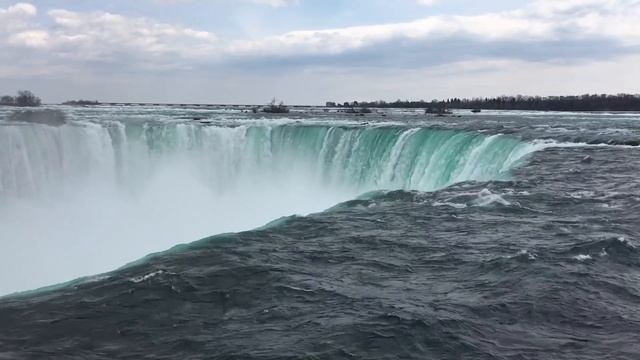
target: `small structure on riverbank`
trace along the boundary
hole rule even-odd
[[[278,104],[276,99],[274,98],[267,106],[262,109],[263,112],[268,113],[289,113],[289,109],[281,100]]]
[[[353,107],[351,107],[344,110],[343,111],[344,113],[351,114],[362,114],[360,115],[368,114],[372,113],[372,110],[366,107],[361,107],[357,108]]]
[[[450,111],[450,110],[443,106],[433,106],[425,109],[425,114],[432,114],[438,116],[452,115],[454,113]]]

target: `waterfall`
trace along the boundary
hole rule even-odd
[[[508,178],[510,170],[537,148],[533,145],[507,136],[424,128],[287,124],[272,125],[208,126],[186,122],[102,121],[98,122],[69,122],[62,126],[28,123],[0,123],[0,240],[4,249],[0,258],[0,273],[4,273],[0,293],[28,289],[110,270],[147,254],[217,233],[251,229],[282,216],[320,211],[369,191],[402,189],[428,191],[436,190],[457,182],[472,180],[482,181]]]

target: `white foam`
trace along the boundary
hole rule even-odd
[[[550,148],[561,148],[584,147],[610,147],[630,149],[636,149],[639,147],[630,145],[610,144],[601,143],[597,144],[590,144],[582,142],[560,142],[555,140],[549,139],[537,139],[532,141],[532,145],[536,147],[539,150]]]
[[[447,201],[441,202],[435,201],[437,202],[433,202],[432,206],[437,207],[444,206],[448,206],[453,208],[460,209],[466,208],[469,206],[468,205],[460,203],[451,202]]]
[[[581,191],[577,191],[569,193],[569,196],[576,199],[580,199],[591,198],[595,197],[595,193],[596,194],[594,191],[582,190]]]
[[[585,261],[590,260],[593,258],[589,255],[580,254],[575,256],[572,258],[578,261]]]
[[[632,248],[633,248],[637,247],[633,244],[627,239],[623,236],[621,236],[617,238],[618,241]]]
[[[506,206],[508,206],[512,204],[499,195],[492,193],[489,189],[484,189],[478,194],[478,198],[473,201],[473,205],[482,207],[490,205],[496,203]]]
[[[516,254],[516,257],[525,256],[531,261],[536,260],[537,256],[533,253],[532,253],[525,249],[521,250]]]
[[[153,272],[140,276],[129,279],[131,282],[135,283],[139,283],[150,279],[158,275],[165,273],[165,271],[163,270],[158,270]]]

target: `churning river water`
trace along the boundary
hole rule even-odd
[[[433,117],[399,108],[360,117],[316,108],[296,109],[284,117],[246,113],[236,109],[156,107],[52,107],[38,117],[16,116],[12,108],[0,109],[0,296],[0,321],[0,359],[62,358],[69,359],[157,358],[322,359],[356,358],[377,359],[640,359],[640,215],[640,115],[627,113],[459,112],[454,117]]]

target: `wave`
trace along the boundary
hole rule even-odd
[[[0,293],[31,288],[109,270],[150,253],[212,234],[251,229],[286,215],[317,212],[371,191],[393,189],[432,191],[460,182],[508,179],[511,171],[525,160],[528,155],[545,146],[502,135],[484,135],[480,133],[424,128],[282,124],[258,124],[227,126],[207,126],[190,122],[115,121],[95,123],[70,120],[57,127],[41,124],[3,124],[0,128],[0,238],[5,239],[0,273],[15,275],[2,281]],[[33,264],[37,264],[39,276],[33,276]]]
[[[573,258],[577,260],[590,260],[596,258],[603,258],[623,264],[631,266],[636,266],[640,263],[637,258],[638,252],[637,246],[622,236],[617,237],[612,237],[596,241],[586,242],[575,246],[569,250],[569,254],[576,254]]]

